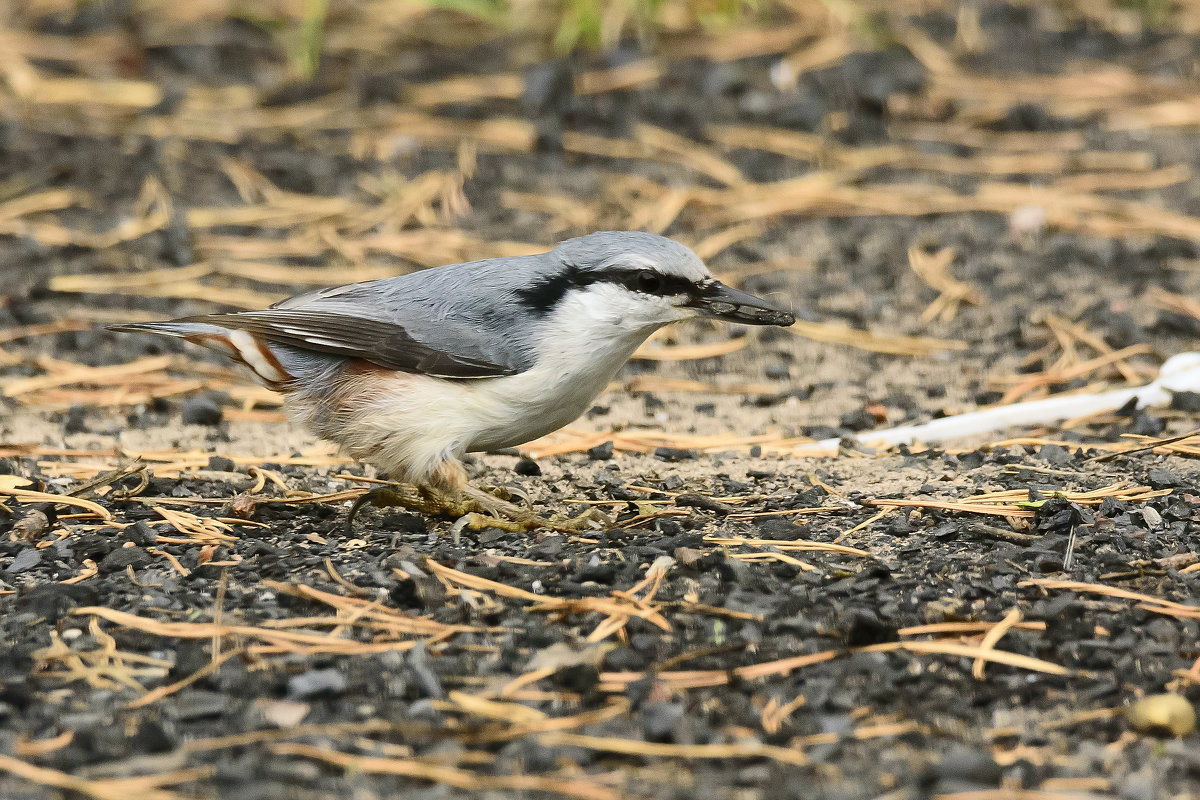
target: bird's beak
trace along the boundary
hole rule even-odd
[[[795,322],[796,318],[794,313],[755,296],[735,289],[717,281],[713,282],[705,286],[701,293],[687,302],[687,306],[698,310],[702,316],[732,322],[750,325],[790,326]]]

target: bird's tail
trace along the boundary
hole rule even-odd
[[[230,328],[199,320],[185,319],[178,320],[112,325],[107,329],[118,332],[149,333],[183,339],[223,354],[249,369],[261,383],[274,390],[285,390],[294,378],[281,362],[277,354],[266,340],[245,330]]]

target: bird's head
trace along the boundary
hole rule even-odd
[[[789,326],[796,320],[792,311],[719,282],[693,251],[670,239],[645,232],[599,232],[565,241],[547,256],[544,271],[519,293],[520,300],[537,314],[568,314],[581,325],[587,320],[615,331],[645,335],[663,325],[688,318],[703,317],[751,325]]]

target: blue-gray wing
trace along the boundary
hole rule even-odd
[[[187,318],[186,322],[208,323],[257,335],[267,341],[304,351],[359,359],[398,371],[450,378],[476,378],[509,375],[523,371],[520,364],[497,363],[469,345],[472,336],[460,330],[446,337],[447,347],[414,338],[404,326],[392,322],[325,311],[300,308],[209,315]],[[449,321],[443,321],[439,326],[448,329],[462,326]]]
[[[400,371],[450,378],[476,378],[510,375],[523,372],[533,364],[536,337],[512,291],[528,283],[543,267],[542,256],[482,260],[433,269],[398,277],[328,288],[292,297],[265,310],[198,317],[192,320],[245,330],[271,342],[304,351],[355,358]]]

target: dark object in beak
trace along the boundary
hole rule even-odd
[[[702,315],[710,318],[750,325],[790,326],[797,320],[794,313],[755,296],[714,281],[703,288],[702,293],[688,302],[688,306],[699,310]]]

